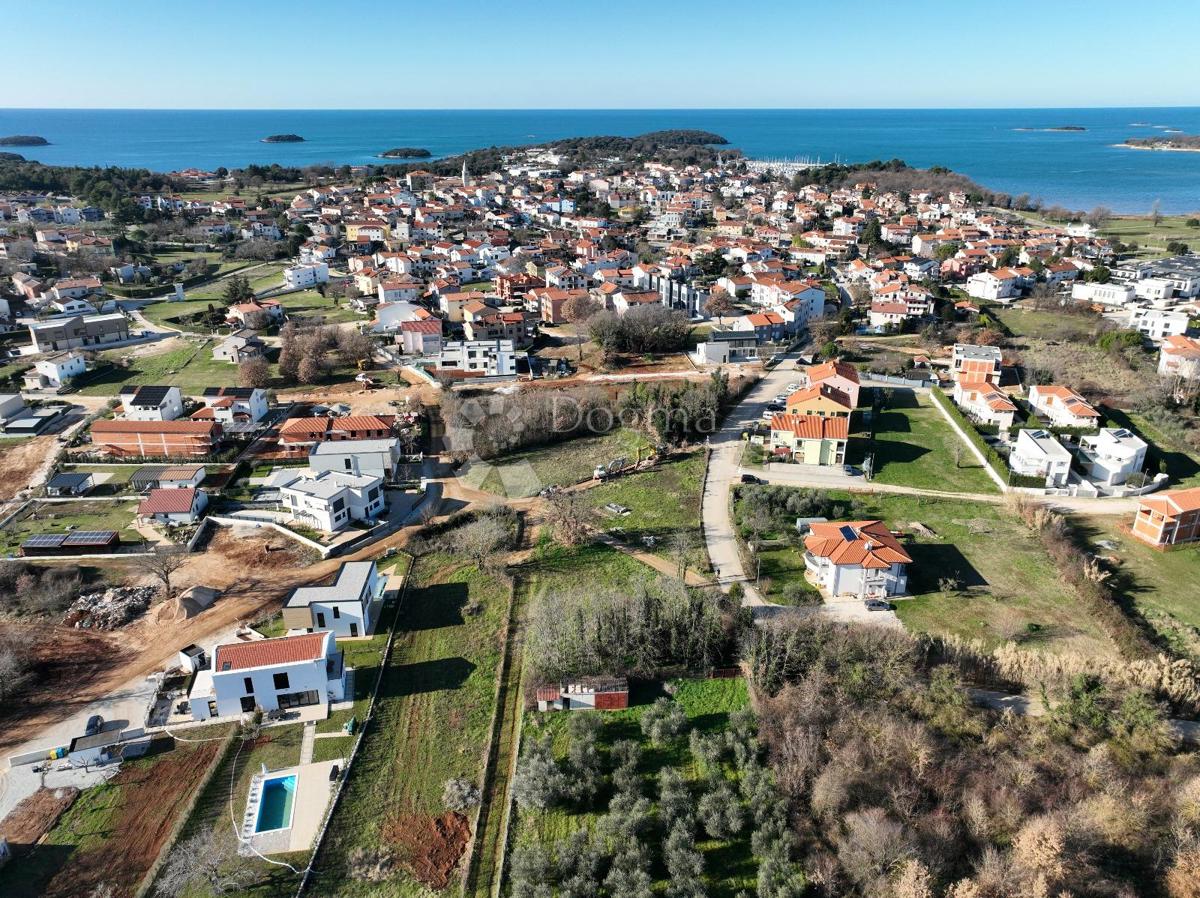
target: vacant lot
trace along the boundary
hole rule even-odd
[[[637,770],[642,782],[642,792],[648,797],[658,797],[658,772],[670,766],[680,772],[692,797],[697,800],[708,788],[706,774],[691,756],[686,733],[655,748],[642,734],[639,721],[651,702],[662,693],[657,684],[634,690],[629,710],[606,712],[572,712],[577,714],[598,713],[602,723],[598,743],[606,768],[611,769],[613,744],[624,739],[640,743],[642,754]],[[746,889],[753,893],[758,868],[750,846],[750,824],[728,840],[710,839],[701,831],[695,846],[704,855],[704,880],[708,895],[718,898],[731,898]],[[688,727],[706,735],[722,733],[728,726],[729,714],[748,705],[747,688],[743,680],[686,680],[672,681],[673,697],[687,715]],[[540,844],[548,848],[578,829],[595,827],[612,793],[601,791],[593,810],[553,808],[545,810],[518,808],[514,839],[517,845]],[[567,730],[571,713],[542,714],[531,712],[526,715],[523,742],[549,734],[553,737],[556,757],[565,759],[570,742]],[[666,872],[661,863],[661,838],[656,834],[644,840],[656,860],[653,867],[656,894],[667,887]],[[727,766],[715,775],[734,785],[738,775]]]
[[[1189,244],[1193,250],[1200,248],[1200,227],[1187,225],[1187,221],[1195,216],[1163,216],[1157,226],[1149,216],[1124,216],[1110,219],[1101,230],[1102,234],[1124,243],[1136,243],[1139,247],[1138,255],[1150,257],[1165,255],[1167,242],[1181,241]]]
[[[105,353],[101,356],[114,363],[113,367],[88,382],[80,391],[83,395],[100,396],[116,396],[122,386],[129,384],[148,384],[178,386],[185,395],[198,395],[205,387],[227,385],[237,381],[237,365],[212,359],[213,340],[189,340],[173,339],[163,352],[132,355],[128,351],[114,350]]]
[[[670,459],[650,470],[621,476],[588,490],[584,495],[597,513],[596,523],[604,529],[621,528],[631,539],[639,540],[644,536],[652,536],[661,541],[680,529],[699,532],[701,489],[706,463],[705,452],[699,451],[688,455]],[[631,509],[629,515],[611,515],[602,508],[611,502]]]
[[[890,405],[879,414],[876,424],[874,479],[881,483],[949,491],[986,493],[997,492],[997,487],[928,396],[904,388],[892,391]],[[851,464],[860,464],[866,448],[866,440],[851,439],[849,451]]]
[[[1087,518],[1082,523],[1098,554],[1113,572],[1117,592],[1131,602],[1158,634],[1180,654],[1200,661],[1200,545],[1167,552],[1157,551],[1126,534],[1119,525],[1129,523],[1130,515],[1117,518]]]
[[[551,485],[567,486],[590,478],[597,464],[606,464],[621,457],[636,461],[638,448],[645,457],[650,445],[641,435],[631,430],[620,429],[606,434],[580,437],[555,444],[513,453],[471,465],[463,476],[466,483],[474,488],[513,498],[535,495],[543,487]]]
[[[380,697],[318,863],[319,874],[313,893],[327,896],[420,894],[423,888],[408,871],[427,869],[432,860],[442,861],[448,852],[462,850],[457,829],[448,834],[441,797],[445,781],[458,776],[479,784],[493,711],[500,656],[500,636],[508,610],[508,587],[470,564],[442,555],[429,555],[417,560],[412,582],[399,613],[396,642],[384,675]],[[399,864],[386,882],[371,887],[348,876],[349,855],[358,847],[371,851],[387,849],[399,854]]]
[[[75,530],[117,530],[123,543],[135,543],[141,539],[134,531],[125,529],[133,522],[136,510],[135,504],[130,502],[81,500],[67,503],[38,503],[20,519],[0,531],[0,554],[15,551],[24,540],[33,535],[63,533]]]
[[[80,898],[107,884],[114,898],[128,898],[133,895],[199,784],[202,776],[221,744],[220,740],[200,743],[176,743],[173,749],[125,763],[115,777],[104,784],[84,791],[40,843],[17,863],[11,863],[0,871],[0,893],[13,898]],[[199,731],[200,735],[213,737],[217,728]]]
[[[190,321],[191,316],[212,309],[219,311],[225,306],[225,302],[218,298],[195,298],[177,302],[167,301],[152,303],[142,308],[141,312],[146,319],[161,327],[166,327],[207,332],[207,327],[193,325]]]
[[[1196,439],[1195,418],[1185,418],[1182,412],[1172,413],[1167,423],[1169,431],[1153,422],[1144,414],[1136,412],[1123,412],[1113,409],[1105,409],[1112,426],[1125,426],[1135,431],[1149,444],[1147,462],[1152,468],[1156,461],[1161,465],[1161,470],[1170,477],[1169,488],[1187,488],[1200,485],[1200,461],[1195,450],[1186,443],[1188,437]]]
[[[352,309],[339,305],[337,300],[325,297],[315,290],[310,289],[272,297],[283,305],[289,318],[295,320],[315,321],[319,320],[333,324],[349,322],[360,322],[368,320],[367,316]]]
[[[868,516],[884,520],[892,529],[906,531],[911,537],[905,545],[914,562],[909,568],[909,588],[914,597],[897,602],[897,614],[913,631],[954,634],[994,644],[1008,640],[1053,651],[1075,649],[1098,655],[1111,655],[1116,649],[1080,607],[1072,592],[1060,582],[1054,566],[1036,537],[1000,505],[897,495],[858,496]],[[931,530],[934,536],[922,535],[915,523]]]
[[[1043,340],[1075,340],[1086,341],[1102,322],[1100,316],[1091,313],[1079,314],[1048,310],[1032,310],[1012,308],[988,307],[988,313],[1004,324],[1015,338],[1033,337]]]

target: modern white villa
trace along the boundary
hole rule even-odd
[[[907,588],[907,566],[912,560],[885,524],[878,520],[811,523],[805,542],[805,566],[810,578],[832,597],[878,598],[904,594]]]
[[[383,512],[385,503],[383,481],[379,476],[350,474],[336,471],[315,472],[308,469],[282,469],[271,474],[266,485],[278,488],[283,506],[298,523],[329,533],[341,531],[353,521],[369,521]]]
[[[283,619],[290,632],[332,631],[337,637],[356,637],[370,635],[387,582],[387,577],[381,577],[374,561],[344,562],[331,585],[302,587],[293,590],[284,604]]]
[[[1080,454],[1087,468],[1088,476],[1092,481],[1104,486],[1114,486],[1124,484],[1133,475],[1141,472],[1145,465],[1147,443],[1135,434],[1124,428],[1103,428],[1093,435],[1084,435],[1080,441]]]
[[[213,718],[232,718],[261,709],[266,712],[324,705],[344,700],[345,696],[345,672],[342,653],[337,650],[333,631],[323,631],[307,634],[218,645],[211,651],[211,667],[198,670],[189,695],[189,706],[192,719],[201,721]]]
[[[1072,455],[1051,432],[1039,429],[1020,429],[1017,434],[1016,443],[1009,456],[1009,467],[1016,473],[1024,476],[1044,478],[1046,488],[1063,488],[1068,484]]]

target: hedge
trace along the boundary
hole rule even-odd
[[[939,387],[934,386],[930,388],[930,394],[938,404],[954,418],[972,443],[983,455],[996,472],[1005,478],[1008,485],[1015,487],[1045,488],[1044,478],[1018,474],[1011,470],[1006,459],[997,452],[995,448],[984,441],[977,426],[964,416],[961,411],[945,394]]]

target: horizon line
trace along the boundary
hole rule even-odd
[[[978,106],[794,106],[703,106],[621,107],[617,106],[575,107],[558,106],[536,107],[303,107],[296,106],[262,107],[216,107],[198,106],[176,107],[138,106],[121,107],[21,106],[1,106],[0,112],[40,112],[44,111],[97,112],[338,112],[669,112],[812,112],[839,111],[889,112],[944,111],[1061,111],[1165,109],[1171,110],[1200,109],[1200,105],[1151,105],[1014,106],[1000,105]]]

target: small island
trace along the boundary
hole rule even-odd
[[[34,135],[9,135],[11,136],[0,137],[0,146],[46,146],[51,145],[49,141],[43,137]]]
[[[287,134],[279,134],[267,136],[261,140],[265,143],[287,143],[304,142],[306,139],[299,135],[289,133]]]
[[[1013,130],[1024,132],[1032,132],[1036,131],[1045,132],[1086,132],[1086,127],[1075,125],[1063,125],[1061,126],[1047,127],[1043,128],[1025,127],[1016,128]]]
[[[1122,143],[1116,146],[1135,149],[1188,152],[1200,152],[1200,135],[1188,135],[1180,134],[1173,136],[1157,136],[1141,138],[1128,138]]]
[[[379,154],[381,158],[392,158],[396,159],[417,158],[429,158],[432,154],[428,149],[412,147],[397,147],[385,151]]]

